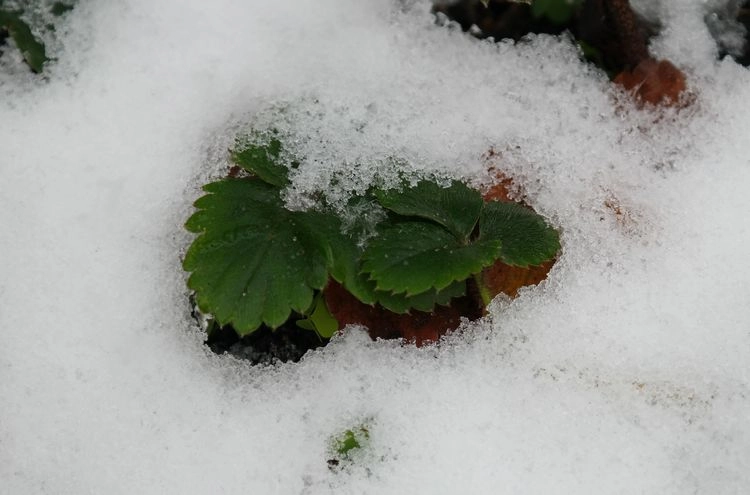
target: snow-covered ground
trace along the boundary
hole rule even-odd
[[[696,101],[684,110],[654,113],[634,109],[599,71],[581,62],[570,39],[540,36],[518,45],[482,42],[436,24],[423,1],[284,0],[280,2],[132,0],[120,2],[82,2],[57,30],[59,44],[47,83],[5,71],[0,83],[0,494],[185,494],[250,493],[255,494],[750,493],[750,138],[750,72],[730,60],[716,61],[716,45],[702,20],[709,9],[726,2],[686,1],[634,2],[665,25],[650,49],[684,69]],[[233,136],[246,126],[274,126],[296,137],[296,151],[305,157],[290,202],[338,177],[334,200],[389,176],[394,157],[415,171],[480,180],[487,164],[480,158],[491,147],[501,154],[495,165],[521,182],[531,204],[562,231],[563,253],[547,281],[511,302],[497,300],[490,317],[436,348],[401,347],[396,342],[372,342],[357,328],[298,363],[260,369],[208,351],[191,317],[180,261],[191,238],[182,228],[203,181],[221,175]],[[354,464],[335,473],[327,467],[330,437],[366,421],[371,442]]]

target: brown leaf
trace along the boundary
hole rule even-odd
[[[533,266],[525,268],[508,265],[500,261],[482,271],[481,276],[483,284],[488,288],[493,296],[503,293],[513,298],[517,296],[519,290],[523,287],[537,284],[546,279],[548,273],[554,263],[554,259],[537,266]]]
[[[680,96],[686,89],[686,76],[670,62],[666,60],[657,60],[649,58],[639,63],[632,71],[624,71],[617,75],[614,82],[633,94],[640,104],[647,104],[672,106],[680,103]]]
[[[348,324],[357,324],[367,327],[370,335],[373,339],[381,338],[385,339],[402,338],[408,342],[412,342],[419,346],[439,340],[440,336],[459,326],[461,316],[469,314],[468,301],[460,302],[462,298],[455,300],[450,307],[438,306],[431,312],[412,311],[408,314],[397,314],[389,311],[377,304],[372,306],[363,303],[354,297],[339,284],[334,281],[330,281],[324,292],[325,300],[329,310],[339,323],[340,330]]]

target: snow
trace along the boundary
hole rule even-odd
[[[60,27],[47,82],[5,66],[0,83],[0,257],[3,261],[0,279],[0,493],[151,493],[745,493],[750,490],[750,305],[747,298],[750,195],[750,73],[730,60],[716,61],[717,47],[704,21],[709,8],[726,2],[681,1],[633,2],[665,26],[650,48],[685,69],[695,102],[680,111],[637,110],[596,70],[581,62],[569,38],[538,36],[520,44],[479,42],[449,27],[436,27],[424,1],[149,2],[81,2]],[[303,159],[288,200],[299,202],[337,178],[328,196],[336,202],[376,181],[388,183],[399,172],[486,181],[484,155],[491,147],[501,154],[492,163],[518,180],[532,205],[562,231],[563,251],[548,280],[511,302],[496,300],[490,316],[437,346],[418,349],[393,342],[372,342],[357,328],[297,363],[261,368],[208,351],[191,317],[180,260],[191,238],[182,228],[203,181],[222,175],[228,145],[247,126],[277,128],[293,138],[293,152]],[[327,468],[330,438],[367,422],[371,444],[352,465],[335,473]]]

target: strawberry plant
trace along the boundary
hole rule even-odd
[[[516,203],[484,202],[481,193],[456,180],[444,185],[425,180],[404,184],[398,189],[373,188],[366,196],[353,198],[351,203],[383,209],[387,214],[375,227],[375,233],[365,243],[357,233],[358,225],[349,226],[325,203],[316,209],[295,212],[286,208],[281,194],[289,183],[288,173],[296,164],[283,161],[280,141],[274,137],[264,144],[250,144],[232,152],[232,161],[245,172],[244,176],[230,177],[205,185],[206,194],[195,202],[196,211],[187,221],[186,228],[197,235],[185,256],[184,269],[189,272],[188,287],[194,291],[196,303],[201,312],[210,314],[219,326],[229,325],[241,336],[256,332],[260,327],[277,328],[292,318],[299,327],[316,331],[322,338],[328,338],[341,326],[327,308],[325,293],[335,283],[362,304],[382,308],[390,313],[430,312],[467,295],[471,286],[483,308],[495,295],[480,273],[498,262],[519,267],[538,265],[553,258],[559,249],[558,234],[535,212]]]

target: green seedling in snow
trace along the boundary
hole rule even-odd
[[[492,298],[476,275],[499,260],[514,266],[538,265],[554,257],[559,248],[558,234],[537,213],[516,204],[483,201],[480,193],[455,180],[447,188],[429,180],[391,190],[373,190],[367,200],[376,202],[389,213],[376,227],[376,234],[362,247],[351,232],[344,232],[341,219],[330,209],[291,211],[286,208],[280,195],[288,183],[289,166],[282,163],[281,142],[274,138],[263,144],[249,144],[231,153],[234,163],[248,173],[247,177],[222,179],[204,186],[205,195],[195,202],[196,211],[186,223],[186,229],[198,235],[185,255],[184,268],[191,274],[187,282],[201,311],[211,314],[220,326],[231,325],[239,335],[248,335],[264,325],[277,329],[294,314],[303,316],[297,325],[317,332],[328,339],[339,327],[325,305],[322,295],[330,278],[338,282],[363,304],[379,304],[392,312],[429,311],[467,293],[467,279],[475,278],[485,306]]]
[[[360,425],[354,428],[349,429],[336,436],[331,439],[329,451],[331,458],[327,460],[329,468],[334,469],[341,466],[342,462],[351,462],[354,455],[369,444],[370,434],[366,425]]]

